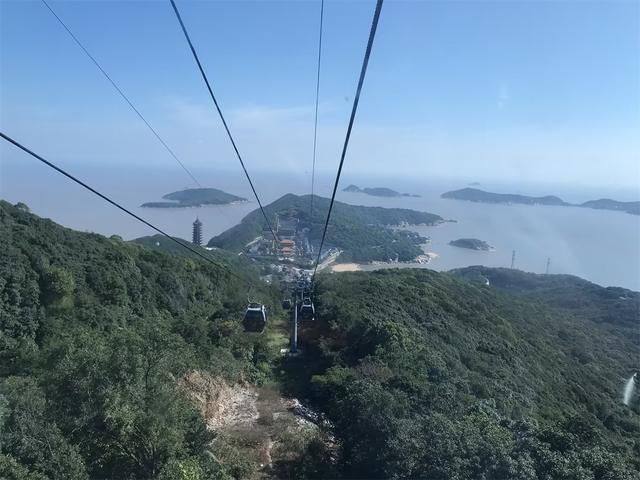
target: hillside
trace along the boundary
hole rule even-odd
[[[226,442],[216,429],[216,448],[209,446],[214,432],[207,431],[205,421],[181,385],[197,371],[200,377],[212,377],[223,393],[225,385],[260,384],[272,377],[270,369],[279,352],[270,346],[274,325],[263,336],[248,336],[242,332],[241,321],[250,284],[251,295],[266,303],[273,319],[278,320],[280,293],[251,281],[256,275],[251,268],[221,262],[219,267],[199,260],[157,252],[119,239],[72,231],[0,200],[0,478],[23,480],[108,478],[113,479],[148,478],[177,479],[180,471],[200,473],[198,478],[246,477],[258,465],[240,450],[242,444]]]
[[[279,306],[282,292],[255,282],[256,272],[246,263],[230,263],[226,252],[215,252],[218,267],[186,255],[172,255],[114,237],[74,232],[0,200],[0,479],[22,480],[107,478],[177,480],[288,478],[359,478],[639,480],[640,403],[637,392],[630,408],[621,404],[622,385],[639,367],[640,340],[637,332],[640,294],[620,288],[603,288],[572,276],[526,274],[515,270],[472,267],[445,273],[414,269],[319,275],[315,297],[317,321],[300,325],[299,340],[303,355],[282,358],[278,349],[286,342],[286,320]],[[264,335],[243,334],[240,321],[248,294],[266,303],[272,319]],[[293,410],[323,426],[324,431],[292,415]],[[303,407],[289,396],[295,396],[314,408]]]
[[[427,240],[411,232],[386,228],[403,224],[421,224],[436,225],[444,220],[438,215],[405,209],[390,209],[379,207],[354,206],[340,202],[335,202],[326,240],[327,244],[338,247],[344,251],[339,260],[365,262],[376,260],[384,261],[398,257],[400,261],[410,260],[423,253],[419,245]],[[309,236],[312,241],[320,241],[330,199],[319,197],[314,198],[313,218],[309,217],[310,195],[300,196],[287,194],[264,208],[274,225],[276,214],[297,217],[300,221],[300,228],[310,228]],[[240,251],[247,244],[262,233],[266,226],[260,210],[255,210],[247,215],[240,224],[211,239],[207,245],[234,251]]]
[[[637,327],[640,320],[640,294],[620,287],[602,287],[581,278],[569,275],[551,275],[527,273],[512,269],[475,266],[450,271],[451,274],[469,281],[483,283],[488,278],[492,287],[535,303],[543,303],[593,321],[597,323],[607,323],[613,330],[622,327],[627,330]],[[637,344],[640,340],[640,335],[631,331],[628,336]]]
[[[606,289],[581,280],[482,269],[465,271],[471,279],[482,274],[490,277],[492,286],[460,280],[453,275],[423,270],[386,270],[323,276],[317,290],[316,305],[320,322],[300,333],[309,360],[303,367],[292,360],[290,368],[299,378],[290,384],[291,391],[308,397],[332,422],[341,446],[338,464],[345,478],[528,479],[640,479],[640,410],[637,393],[632,410],[621,403],[623,383],[637,370],[640,347],[637,330],[640,294],[621,289]],[[495,287],[501,277],[510,287]]]
[[[169,193],[161,198],[172,201],[166,202],[151,202],[143,203],[140,207],[153,208],[177,208],[196,207],[206,205],[221,205],[244,201],[247,199],[234,195],[230,194],[218,189],[212,188],[197,188],[195,189],[187,189],[180,191]]]

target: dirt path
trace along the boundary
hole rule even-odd
[[[249,478],[274,478],[274,464],[278,461],[294,459],[297,453],[291,448],[299,448],[299,439],[309,438],[319,433],[319,428],[310,420],[297,400],[283,398],[277,390],[245,384],[230,385],[221,379],[200,371],[192,371],[181,380],[180,385],[194,403],[204,418],[208,429],[217,433],[211,448],[215,460],[225,464],[226,452],[235,452],[250,460],[255,466],[254,474]]]

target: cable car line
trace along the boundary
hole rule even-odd
[[[189,176],[199,188],[203,188],[201,184],[187,167],[183,163],[154,128],[150,124],[138,109],[131,101],[128,97],[89,51],[85,47],[47,2],[46,0],[41,0],[73,40],[100,71],[106,79],[110,82],[113,87],[142,121],[167,151]]]
[[[215,266],[223,269],[229,273],[244,281],[244,279],[227,267],[215,261],[193,248],[179,241],[162,230],[129,210],[110,198],[96,190],[84,182],[44,158],[2,132],[0,132],[0,136],[5,140],[65,176],[101,198],[130,216],[156,231],[169,239],[175,243],[195,254]]]
[[[320,260],[322,249],[324,243],[331,214],[347,150],[357,109],[362,88],[367,69],[370,56],[382,6],[384,0],[377,0],[376,6],[371,28],[358,83],[349,122],[342,151],[339,165],[334,186],[327,216],[318,252],[317,258],[312,277],[312,287]]]
[[[213,102],[218,113],[238,159],[240,163],[254,195],[256,199],[270,231],[277,245],[278,241],[278,237],[274,231],[262,204],[239,151],[222,112],[196,51],[174,0],[170,0],[174,12],[189,46],[193,56]]]
[[[321,0],[319,31],[318,56],[317,61],[316,95],[315,104],[314,134],[313,141],[313,157],[312,168],[311,189],[310,212],[310,222],[312,222],[313,214],[314,189],[315,177],[315,171],[317,148],[318,111],[319,100],[320,80],[321,59],[323,30],[324,4],[324,0]]]

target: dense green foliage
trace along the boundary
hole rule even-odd
[[[308,395],[309,400],[328,415],[341,446],[338,465],[346,478],[503,479],[637,479],[640,466],[640,411],[637,396],[631,409],[621,403],[623,383],[638,367],[638,313],[640,295],[623,289],[605,289],[573,277],[533,276],[521,272],[484,269],[481,275],[472,269],[457,274],[476,279],[491,276],[492,286],[460,280],[451,275],[422,270],[388,270],[323,276],[317,288],[316,304],[320,321],[300,333],[308,360],[291,390]],[[516,296],[493,286],[505,273],[520,292]]]
[[[250,431],[236,437],[245,444],[228,443],[220,432],[209,430],[180,383],[190,372],[201,371],[233,382],[241,379],[256,384],[279,378],[285,388],[325,414],[332,425],[324,435],[287,430],[278,434],[271,473],[279,478],[364,478],[606,480],[640,479],[640,405],[637,392],[629,408],[621,403],[623,383],[638,369],[640,294],[620,288],[604,288],[571,276],[526,274],[515,270],[474,267],[443,273],[421,270],[395,270],[319,275],[316,287],[316,321],[300,325],[301,356],[281,360],[270,333],[260,336],[242,334],[240,318],[245,305],[248,285],[277,314],[280,292],[243,280],[255,276],[251,266],[225,252],[212,252],[218,267],[184,253],[173,255],[119,239],[75,232],[29,214],[26,208],[0,202],[0,478],[42,480],[91,478],[185,480],[246,478],[256,471],[244,454],[252,448]],[[259,413],[264,429],[271,431],[280,419]]]
[[[382,261],[397,259],[401,261],[410,261],[423,252],[419,245],[426,240],[413,232],[385,228],[405,223],[412,224],[436,224],[444,220],[437,215],[405,209],[390,209],[379,207],[355,206],[335,201],[327,234],[326,243],[344,250],[339,261],[349,261],[366,262],[375,260]],[[287,194],[264,208],[274,225],[276,214],[297,217],[300,221],[300,228],[310,228],[309,238],[313,241],[320,241],[329,205],[329,199],[314,196],[313,218],[309,217],[310,203],[310,195],[300,196]],[[209,246],[213,246],[238,251],[263,232],[266,226],[262,214],[258,209],[245,216],[241,223],[209,241]]]
[[[225,250],[215,248],[210,250],[197,246],[186,240],[178,237],[172,237],[179,242],[187,246],[191,249],[198,251],[215,262],[218,262],[226,268],[230,268],[235,271],[237,269],[247,271],[252,268],[251,262],[244,256],[240,256],[235,253]],[[162,252],[189,258],[199,262],[201,258],[193,252],[182,247],[161,234],[152,235],[137,238],[131,241],[150,249]],[[110,238],[115,239],[119,238],[117,235]]]
[[[171,200],[170,202],[148,202],[141,205],[142,207],[159,208],[175,208],[190,207],[206,205],[214,205],[227,204],[235,202],[246,201],[246,199],[214,188],[197,188],[195,189],[187,189],[180,191],[170,193],[163,196],[164,199]]]
[[[234,464],[221,464],[205,453],[211,437],[200,416],[176,384],[186,372],[200,368],[234,382],[240,378],[261,381],[272,360],[265,354],[264,337],[246,336],[241,330],[242,311],[246,305],[247,283],[242,279],[253,274],[251,270],[235,267],[233,276],[228,269],[181,256],[172,256],[113,238],[72,231],[0,201],[0,478],[31,479],[138,478],[188,478],[171,474],[176,471],[209,472],[196,478],[228,478]],[[255,285],[253,293],[276,311],[279,294]]]

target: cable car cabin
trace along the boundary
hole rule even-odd
[[[300,308],[299,312],[301,320],[306,320],[313,321],[315,318],[315,308],[312,301],[309,297],[305,297]]]
[[[291,309],[292,305],[291,299],[290,299],[287,298],[282,301],[282,307],[284,310],[288,310]]]
[[[254,332],[261,333],[263,332],[267,322],[266,310],[264,305],[256,303],[250,303],[247,308],[243,321],[244,330],[247,332]]]

